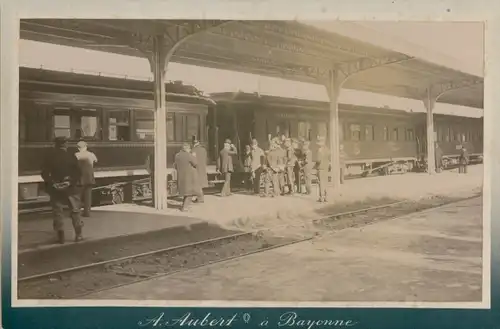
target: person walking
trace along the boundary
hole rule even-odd
[[[42,166],[42,171],[41,175],[45,185],[45,189],[49,196],[53,212],[53,228],[57,235],[57,242],[61,244],[65,243],[64,218],[63,217],[64,213],[63,208],[66,204],[70,209],[70,214],[75,234],[75,242],[82,240],[82,231],[83,223],[80,216],[81,206],[81,190],[78,185],[81,175],[80,169],[77,158],[67,150],[67,139],[64,137],[56,137],[54,147],[48,152]]]
[[[221,191],[221,196],[224,197],[231,195],[230,183],[231,185],[231,175],[234,171],[233,160],[232,156],[237,155],[237,151],[235,146],[231,142],[229,139],[226,139],[223,148],[220,152],[217,162],[217,171],[224,175],[224,183],[223,187]]]
[[[83,217],[90,217],[90,213],[92,204],[92,189],[95,184],[94,169],[94,165],[98,160],[93,152],[88,151],[88,144],[84,141],[79,141],[77,144],[78,151],[75,155],[78,161],[79,166],[81,175],[79,183],[81,187],[82,193],[81,198],[83,205]]]

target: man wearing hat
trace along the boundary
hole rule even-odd
[[[328,172],[330,168],[330,153],[323,138],[318,140],[318,152],[316,164],[319,192],[319,197],[318,202],[327,202],[327,190],[328,176]]]
[[[177,171],[177,187],[179,196],[183,197],[183,203],[180,211],[187,211],[191,202],[193,196],[199,196],[199,184],[197,181],[197,159],[191,151],[191,147],[189,143],[184,143],[182,148],[175,156],[174,166]]]
[[[217,162],[217,171],[223,174],[225,182],[221,191],[221,196],[224,197],[231,195],[230,185],[231,179],[231,175],[234,170],[233,164],[233,160],[232,156],[237,155],[237,151],[235,146],[230,139],[226,139],[224,143],[224,148],[220,152]]]
[[[57,241],[62,244],[65,242],[65,236],[63,214],[63,206],[68,205],[70,209],[72,222],[75,233],[75,242],[82,240],[82,228],[83,224],[80,217],[80,190],[78,186],[80,178],[80,169],[76,156],[67,152],[67,141],[65,137],[57,137],[55,140],[55,147],[49,151],[43,163],[42,171],[41,175],[45,183],[46,192],[49,194],[54,216],[53,221],[53,227],[57,234]]]
[[[196,137],[197,136],[193,136],[193,147],[192,151],[196,157],[197,161],[197,166],[196,168],[198,173],[198,177],[197,181],[199,190],[196,202],[203,203],[204,199],[203,188],[207,188],[209,186],[208,182],[207,169],[207,151]]]
[[[85,217],[89,217],[91,208],[92,200],[92,188],[95,183],[94,170],[94,165],[97,161],[97,158],[94,153],[87,150],[87,143],[84,141],[80,141],[77,143],[78,151],[75,155],[78,161],[81,175],[79,183],[82,188],[82,201],[84,210],[82,216]]]
[[[272,182],[273,190],[273,196],[275,197],[279,196],[281,192],[279,179],[280,167],[282,163],[282,156],[280,150],[279,152],[280,144],[279,139],[276,138],[271,140],[270,149],[266,155],[266,171],[264,196],[269,196],[269,186]]]
[[[293,195],[295,186],[295,176],[294,169],[297,162],[297,158],[295,152],[291,139],[287,138],[284,143],[285,149],[285,176],[285,181],[288,188],[288,193]]]

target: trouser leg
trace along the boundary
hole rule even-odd
[[[80,216],[81,204],[81,190],[76,189],[68,195],[68,205],[70,209],[70,214],[72,221],[73,226],[75,233],[75,240],[78,241],[82,236],[82,231],[83,223]]]
[[[260,168],[259,168],[255,170],[254,174],[253,189],[255,194],[259,194],[260,193],[260,189],[262,169]]]
[[[271,178],[273,186],[273,194],[274,196],[278,196],[281,194],[280,181],[280,174],[278,173],[271,173]]]
[[[89,216],[90,214],[92,202],[92,187],[91,185],[87,185],[82,188],[82,195],[83,211],[83,215],[85,216]]]
[[[182,205],[181,210],[184,211],[188,209],[190,205],[192,200],[192,196],[185,196],[183,197],[183,201]]]
[[[326,189],[328,178],[328,174],[326,170],[319,170],[318,173],[318,180],[319,194],[319,198],[323,200],[327,199],[326,198]]]
[[[290,195],[294,193],[295,179],[294,167],[287,167],[287,172],[286,170],[287,177],[287,181]]]

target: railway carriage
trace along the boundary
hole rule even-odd
[[[339,134],[341,151],[346,167],[346,176],[365,175],[374,172],[386,174],[411,171],[419,166],[426,154],[426,114],[401,111],[387,108],[377,108],[343,104],[339,104]],[[240,149],[253,138],[257,139],[261,145],[267,145],[268,137],[283,134],[290,137],[312,141],[313,153],[315,153],[314,142],[318,137],[326,137],[328,142],[329,120],[329,104],[324,102],[268,96],[240,92],[212,94],[212,98],[217,102],[217,117],[224,122],[235,122],[232,126],[228,125],[219,137],[225,138],[232,135],[240,144]],[[482,161],[482,118],[470,118],[439,114],[434,116],[436,140],[444,151],[446,165],[454,164],[459,154],[459,145],[464,144],[471,154],[472,161]]]
[[[40,174],[41,165],[46,149],[52,147],[54,136],[64,136],[70,139],[70,149],[76,151],[76,142],[81,139],[86,140],[90,150],[94,152],[99,160],[95,167],[96,172],[97,186],[101,186],[149,177],[145,167],[147,156],[154,151],[154,103],[151,82],[27,68],[20,68],[19,150],[19,200],[25,205],[46,199]],[[167,136],[168,140],[167,163],[169,169],[169,180],[172,180],[172,166],[175,153],[179,150],[183,142],[190,141],[193,135],[198,136],[203,144],[207,147],[208,136],[207,117],[209,108],[214,102],[195,88],[178,82],[166,84],[169,114],[167,120]],[[103,194],[119,191],[115,196],[123,197],[123,191],[118,185],[114,190],[106,189],[102,190]],[[134,191],[134,197],[148,197],[149,191],[142,189]]]

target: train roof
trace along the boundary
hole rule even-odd
[[[128,90],[136,92],[142,92],[153,95],[153,90],[152,81],[104,76],[96,74],[88,74],[72,72],[57,71],[40,68],[20,67],[19,74],[19,84],[36,82],[39,83],[47,83],[55,85],[59,84],[66,86],[111,89],[119,91],[124,91]],[[193,101],[213,106],[214,102],[210,97],[205,96],[202,91],[191,85],[186,85],[179,81],[165,83],[167,99],[184,101],[192,103]]]
[[[263,95],[258,93],[236,92],[221,92],[211,94],[212,99],[219,104],[260,104],[261,106],[282,107],[288,108],[293,107],[316,111],[326,111],[330,107],[328,102],[295,98],[267,95]],[[392,115],[399,116],[426,116],[425,112],[416,112],[399,109],[395,109],[387,107],[376,107],[359,105],[343,103],[339,103],[339,111],[344,112],[374,114]],[[434,116],[438,118],[454,118],[459,119],[463,118],[472,119],[478,119],[482,120],[482,118],[476,118],[464,117],[456,115],[435,113]]]
[[[234,104],[260,104],[263,106],[282,107],[291,108],[289,107],[301,108],[314,111],[324,111],[329,109],[329,102],[284,97],[267,95],[263,95],[256,93],[234,92],[224,92],[222,93],[215,93],[211,94],[212,99],[216,101],[219,104],[229,103]],[[411,112],[388,108],[383,108],[355,105],[353,104],[339,103],[339,110],[343,112],[347,111],[354,112],[359,112],[377,114],[408,115],[414,114]]]

